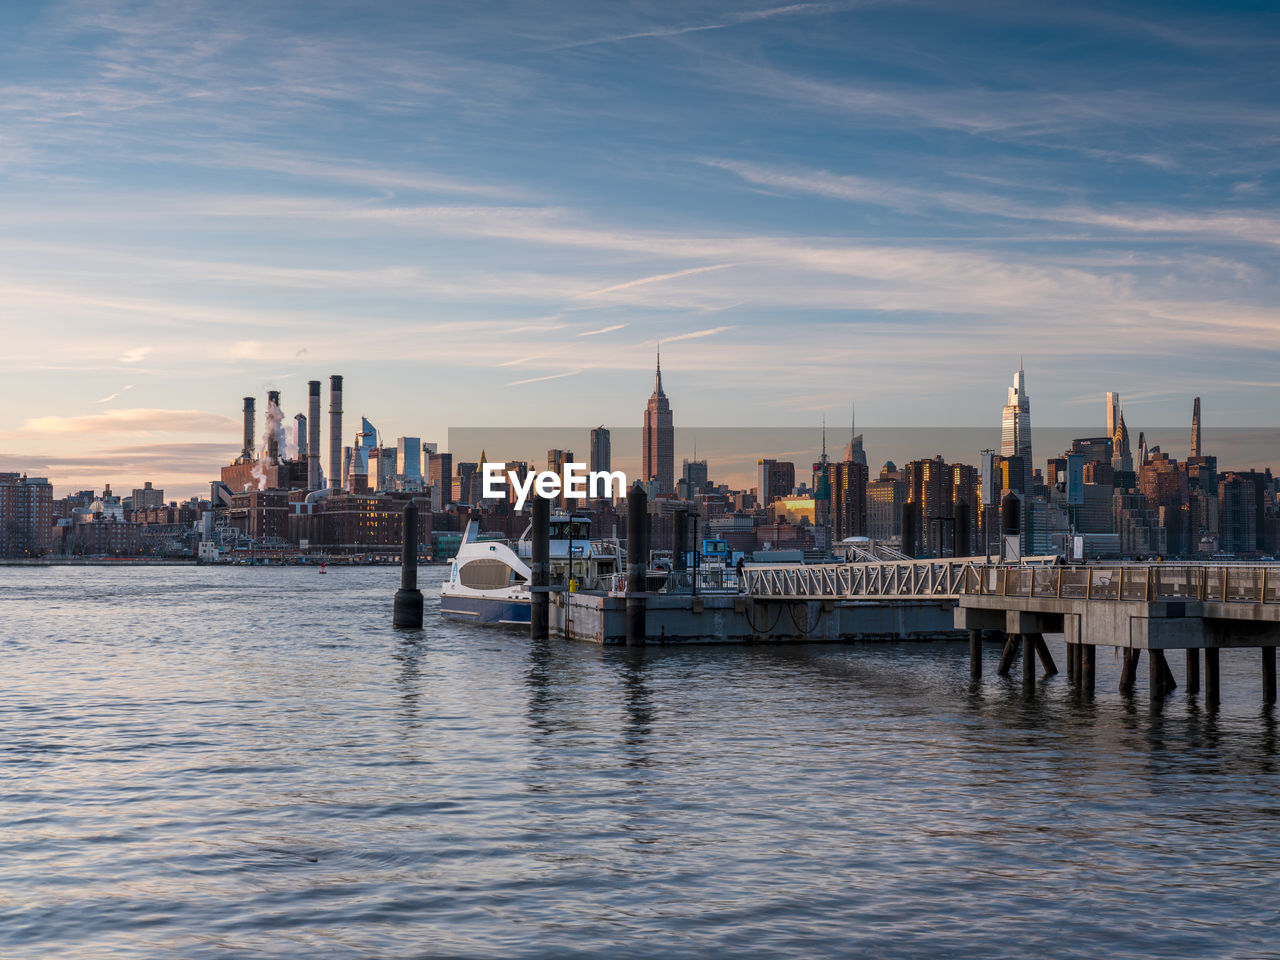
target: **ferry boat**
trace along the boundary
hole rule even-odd
[[[532,524],[514,544],[498,539],[485,539],[481,533],[478,519],[473,516],[469,521],[440,593],[440,608],[442,615],[478,623],[519,625],[529,624],[531,617],[530,587],[532,547]],[[550,582],[553,589],[604,590],[615,588],[622,567],[621,552],[617,540],[591,540],[589,520],[556,513],[550,520]]]

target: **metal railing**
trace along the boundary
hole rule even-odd
[[[912,560],[888,562],[856,562],[825,564],[754,564],[743,567],[744,590],[748,595],[764,599],[919,600],[958,599],[975,568],[983,565],[983,558],[957,558],[952,559]],[[1053,562],[1054,557],[1029,557],[1024,560],[1026,570]]]
[[[1280,565],[1174,564],[1157,563],[1043,567],[1038,569],[1013,566],[973,565],[966,572],[961,591],[962,595],[1152,602],[1158,600],[1188,600],[1205,602],[1280,603]]]

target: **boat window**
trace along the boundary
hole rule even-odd
[[[470,561],[462,565],[459,570],[459,580],[463,586],[475,589],[492,589],[506,587],[512,582],[514,570],[501,560],[484,558]]]
[[[572,533],[573,540],[585,541],[590,539],[590,521],[582,520],[584,521],[571,521]]]

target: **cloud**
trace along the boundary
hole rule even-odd
[[[121,388],[121,390],[101,399],[94,401],[95,404],[103,404],[118,398],[123,393],[133,389],[134,384],[130,384]]]
[[[510,387],[519,386],[564,378],[576,375],[582,372],[581,368],[561,373],[525,379],[506,383],[505,386]]]
[[[663,39],[698,32],[713,31],[779,17],[837,12],[855,5],[847,2],[804,2],[752,11],[745,11],[716,22],[683,26],[657,27],[647,30],[604,36],[560,45],[554,49],[572,49],[601,44],[622,42],[637,39]]]
[[[632,289],[637,287],[724,269],[735,265],[730,263],[712,265],[692,268],[678,271],[645,277],[617,284],[580,295],[585,298],[599,297],[608,294]]]
[[[137,347],[127,350],[123,355],[119,357],[119,362],[127,364],[133,364],[141,362],[148,355],[152,352],[152,347]]]
[[[21,429],[26,433],[43,434],[200,433],[222,433],[237,430],[237,422],[227,417],[198,410],[149,409],[139,408],[109,411],[101,414],[70,416],[47,415],[26,420]]]
[[[662,343],[669,343],[692,339],[697,339],[715,335],[735,328],[731,325],[724,325],[706,329],[699,330],[664,338]]]
[[[625,328],[628,324],[624,323],[620,323],[609,326],[576,334],[578,338],[595,336],[612,332]]]

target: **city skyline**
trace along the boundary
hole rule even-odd
[[[1204,7],[1073,6],[1072,15],[978,3],[960,11],[921,4],[819,2],[790,5],[694,3],[675,9],[559,3],[477,9],[462,4],[337,6],[7,4],[0,14],[0,77],[6,84],[0,177],[5,207],[0,467],[98,480],[141,475],[190,490],[234,449],[239,420],[225,393],[281,390],[290,413],[302,412],[306,378],[341,368],[358,403],[388,435],[442,436],[454,424],[630,423],[658,340],[679,388],[681,424],[811,425],[846,408],[853,379],[865,424],[987,425],[1014,356],[1025,354],[1034,376],[1038,426],[1095,422],[1098,393],[1118,388],[1132,426],[1184,423],[1185,397],[1204,396],[1216,424],[1268,425],[1280,299],[1270,262],[1280,230],[1270,132],[1276,120],[1275,14]]]

